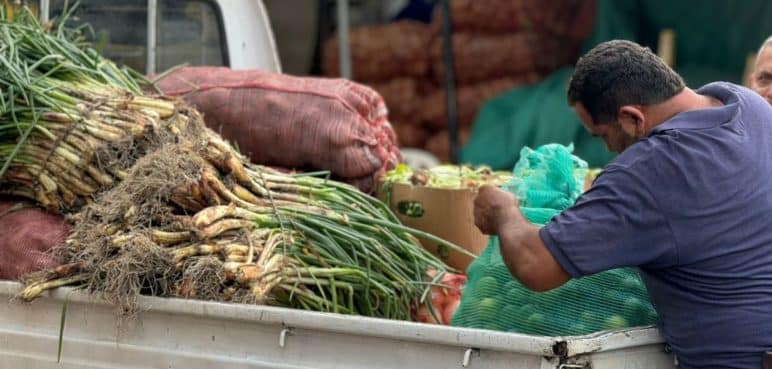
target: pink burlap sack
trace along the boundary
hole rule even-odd
[[[175,71],[161,79],[157,84],[164,93],[183,97],[203,113],[207,125],[227,139],[236,143],[239,149],[257,164],[303,169],[329,170],[336,178],[358,184],[363,191],[373,192],[377,177],[401,161],[395,134],[387,118],[387,111],[381,96],[369,87],[343,79],[305,78],[254,70],[233,70],[221,67],[186,67]]]
[[[54,267],[58,264],[49,251],[52,247],[62,244],[69,232],[69,228],[62,217],[45,212],[25,202],[3,197],[0,201],[0,234],[4,235],[0,241],[0,279],[17,279],[25,274],[47,268]]]

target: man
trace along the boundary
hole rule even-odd
[[[772,105],[772,35],[762,44],[757,54],[757,57],[753,74],[751,77],[751,88],[764,98]]]
[[[629,41],[612,41],[598,45],[579,60],[569,85],[568,99],[589,132],[603,139],[610,150],[620,152],[577,203],[540,229],[528,222],[519,211],[516,197],[495,187],[482,187],[475,201],[475,223],[484,233],[500,236],[501,253],[511,273],[532,290],[543,291],[557,287],[569,280],[614,268],[632,266],[639,267],[660,318],[659,329],[673,349],[682,368],[760,368],[764,351],[772,350],[772,164],[772,107],[751,90],[728,83],[712,83],[696,91],[687,88],[681,77],[648,49]]]

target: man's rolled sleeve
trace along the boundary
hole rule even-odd
[[[665,218],[644,182],[626,170],[614,169],[605,172],[597,179],[590,190],[579,198],[576,204],[558,215],[539,232],[542,240],[560,265],[574,278],[593,274],[613,268],[634,266],[659,267],[677,263],[675,240]]]
[[[578,278],[583,276],[582,272],[577,267],[563,251],[560,246],[557,245],[557,241],[552,236],[548,227],[542,227],[539,231],[540,237],[552,255],[556,260],[571,277]]]

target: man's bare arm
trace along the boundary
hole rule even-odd
[[[547,248],[539,235],[539,228],[527,221],[520,211],[517,199],[510,193],[492,186],[485,186],[480,188],[478,195],[475,201],[475,222],[483,233],[499,236],[501,254],[511,274],[528,288],[537,291],[546,291],[560,286],[567,282],[571,277],[560,265]]]

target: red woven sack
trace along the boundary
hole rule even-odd
[[[160,80],[157,85],[165,94],[182,96],[203,113],[207,125],[237,145],[240,150],[254,162],[260,164],[302,169],[330,170],[336,178],[357,183],[364,192],[372,191],[377,177],[401,161],[394,132],[387,119],[387,112],[382,97],[370,88],[347,80],[319,78],[305,78],[253,70],[233,70],[221,67],[186,67],[175,71]]]
[[[48,251],[53,247],[63,243],[70,229],[62,217],[47,213],[25,202],[5,198],[0,200],[0,232],[3,236],[0,240],[0,279],[16,279],[25,274],[47,268],[55,267],[58,263]]]

